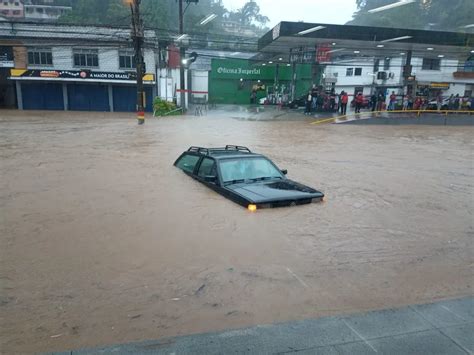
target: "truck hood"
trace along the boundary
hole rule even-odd
[[[285,201],[295,201],[316,198],[320,198],[324,197],[324,194],[312,188],[285,178],[284,180],[275,180],[251,183],[252,184],[244,183],[226,186],[226,188],[240,195],[253,203],[265,203]]]

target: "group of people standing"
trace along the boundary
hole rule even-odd
[[[308,91],[305,100],[305,114],[310,114],[314,111],[336,111],[338,108],[338,97],[333,90],[328,94],[323,90],[315,85]]]
[[[340,110],[341,114],[345,115],[347,110],[347,105],[349,101],[349,97],[347,93],[343,91],[338,95],[333,88],[329,94],[320,89],[318,89],[314,84],[312,88],[308,93],[306,97],[305,104],[305,114],[311,114],[312,111],[323,111],[336,112]]]
[[[472,106],[473,98],[469,98],[468,96],[460,97],[459,93],[455,95],[455,97],[452,93],[451,95],[448,99],[448,110],[461,110],[470,109],[474,108]],[[439,108],[439,103],[438,106]]]
[[[385,91],[379,91],[374,93],[369,97],[365,98],[362,92],[357,92],[354,96],[352,103],[354,107],[355,113],[360,113],[361,109],[365,107],[369,108],[372,112],[385,110],[390,111],[395,111],[399,106],[403,110],[416,110],[431,109],[432,105],[428,99],[418,96],[414,98],[410,95],[403,95],[400,101],[394,90],[391,93],[386,103]],[[313,85],[312,89],[307,92],[305,114],[311,114],[312,110],[321,111],[327,111],[340,112],[341,115],[346,115],[347,111],[347,105],[349,102],[349,95],[344,90],[339,94],[335,94],[334,89],[329,94],[320,90]],[[436,99],[438,110],[447,106],[447,110],[457,110],[472,109],[472,98],[462,97],[459,94],[450,96],[449,99],[445,99],[439,94]]]

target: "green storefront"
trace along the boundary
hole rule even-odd
[[[275,76],[277,69],[277,64],[257,65],[247,60],[231,59],[212,59],[211,68],[209,75],[209,101],[213,103],[228,104],[249,104],[251,94],[253,89],[257,89],[257,99],[267,96],[267,91],[272,92],[275,86]],[[311,72],[311,66],[307,64],[296,65],[296,97],[300,96],[310,88],[312,83]],[[292,68],[284,64],[278,65],[278,90],[284,90],[289,91],[292,77]]]

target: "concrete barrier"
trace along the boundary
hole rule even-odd
[[[474,115],[470,114],[472,115],[464,116],[447,116],[446,119],[446,125],[462,126],[469,125],[473,126],[474,124]]]
[[[472,126],[474,125],[474,116],[469,114],[465,115],[449,115],[449,116],[438,114],[432,115],[425,115],[418,117],[377,117],[363,118],[337,122],[337,124],[345,124],[368,125],[427,125]]]

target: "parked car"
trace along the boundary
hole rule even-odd
[[[308,94],[305,94],[293,100],[288,103],[288,107],[292,109],[296,109],[300,107],[305,107]]]
[[[230,145],[220,148],[191,147],[180,155],[174,164],[178,168],[182,170],[187,174],[215,191],[252,211],[263,208],[299,205],[322,201],[324,194],[312,188],[286,178],[287,170],[281,170],[268,158],[260,154],[253,153],[246,147]]]
[[[437,110],[437,99],[432,99],[434,100],[430,100],[428,103],[427,109],[430,110]],[[442,104],[441,109],[444,110],[448,110],[449,106],[449,98],[446,98],[442,100]]]

